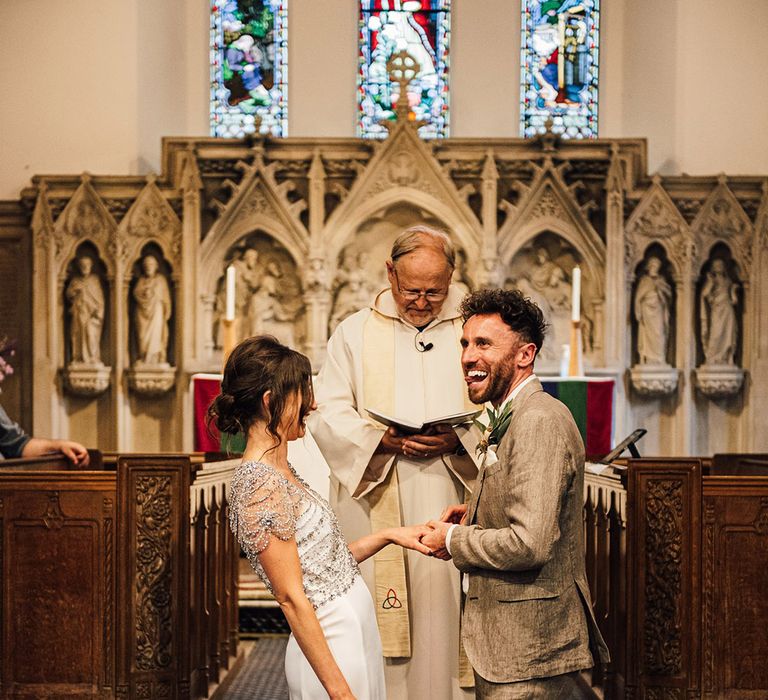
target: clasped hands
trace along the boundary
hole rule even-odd
[[[447,507],[440,516],[438,520],[432,520],[422,525],[418,525],[402,528],[403,536],[399,541],[395,540],[396,544],[418,551],[427,556],[432,556],[446,561],[452,558],[446,547],[446,536],[449,529],[453,524],[465,525],[467,513],[467,507],[464,503]]]
[[[401,454],[413,458],[433,458],[445,454],[454,453],[459,445],[459,439],[452,427],[447,424],[439,424],[425,433],[413,434],[404,434],[392,427],[388,428],[384,434],[378,447],[377,452],[388,454]]]

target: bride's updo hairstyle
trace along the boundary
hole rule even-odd
[[[234,348],[225,364],[220,394],[216,397],[208,410],[208,421],[213,424],[223,433],[236,434],[240,432],[247,436],[250,428],[256,420],[266,420],[268,432],[280,443],[278,431],[287,403],[293,395],[300,393],[301,401],[297,420],[300,424],[309,413],[313,402],[313,393],[310,362],[306,356],[283,345],[274,336],[260,335],[245,339]],[[264,409],[263,396],[267,391],[271,391],[268,411]]]

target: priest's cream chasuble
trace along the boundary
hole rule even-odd
[[[473,460],[478,437],[475,430],[462,427],[456,429],[468,455],[448,455],[433,459],[414,459],[399,455],[374,455],[385,429],[367,415],[365,408],[417,422],[470,409],[460,363],[461,322],[457,309],[461,294],[452,288],[439,316],[420,332],[399,317],[390,291],[382,292],[372,308],[362,310],[341,323],[329,341],[327,359],[314,384],[319,408],[308,418],[311,431],[331,469],[331,502],[349,541],[386,526],[421,523],[439,516],[447,505],[463,502],[466,488],[471,490],[478,470]],[[424,697],[465,699],[473,696],[459,688],[459,639],[460,585],[457,571],[449,564],[391,546],[360,566],[375,601],[385,655],[389,699]]]

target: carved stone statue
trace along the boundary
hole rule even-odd
[[[250,301],[252,296],[260,286],[262,276],[264,272],[264,267],[260,260],[258,251],[253,248],[245,248],[241,258],[236,260],[232,263],[236,271],[236,293],[235,310],[236,316],[248,317]]]
[[[531,298],[540,308],[548,325],[546,340],[539,356],[544,363],[558,361],[563,342],[568,340],[570,332],[571,283],[568,274],[557,260],[552,260],[548,248],[538,244],[518,258],[515,278],[509,279],[508,284],[518,289],[527,297]]]
[[[645,266],[645,272],[640,278],[636,288],[634,302],[634,313],[637,320],[637,348],[640,365],[667,365],[666,357],[669,334],[670,308],[672,293],[670,285],[661,273],[662,261],[654,256],[649,258]]]
[[[534,255],[535,261],[528,274],[528,279],[532,287],[545,298],[553,309],[560,309],[569,308],[571,287],[566,271],[556,262],[550,259],[550,255],[547,249],[542,246],[536,249]]]
[[[367,252],[362,251],[356,254],[349,252],[345,254],[343,263],[334,281],[334,286],[337,290],[329,324],[331,334],[342,320],[371,303],[378,289],[370,280],[370,274],[366,269],[368,265],[369,257]]]
[[[283,274],[280,264],[275,260],[271,260],[267,264],[256,290],[250,297],[247,315],[250,335],[269,334],[273,335],[286,345],[293,346],[295,342],[293,326],[297,311],[294,305],[300,303],[301,299],[283,299],[281,292],[281,285]]]
[[[159,272],[159,263],[154,255],[146,255],[142,260],[143,275],[138,279],[133,291],[136,306],[134,319],[138,352],[137,361],[149,365],[167,364],[168,332],[168,324],[172,309],[170,290],[165,276]]]
[[[77,259],[78,276],[73,277],[67,286],[65,294],[70,306],[71,320],[70,337],[71,363],[101,366],[100,343],[103,325],[105,308],[104,296],[99,276],[93,272],[93,259],[87,255],[80,255]]]
[[[725,262],[721,259],[715,259],[712,263],[711,267],[701,291],[700,304],[701,336],[706,365],[734,365],[737,340],[737,323],[735,307],[738,302],[738,285],[732,281],[726,269]]]

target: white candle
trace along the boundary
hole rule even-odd
[[[226,275],[226,288],[225,311],[225,320],[230,321],[235,321],[235,297],[236,271],[234,265],[227,266]]]
[[[571,319],[574,323],[580,321],[580,305],[581,283],[581,272],[579,267],[574,267],[572,274],[572,314]]]

